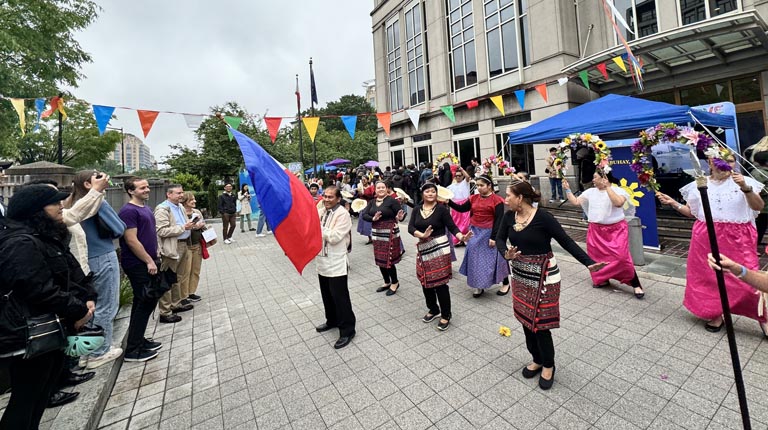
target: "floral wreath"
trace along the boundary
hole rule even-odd
[[[595,153],[595,157],[594,164],[606,173],[611,172],[611,168],[608,163],[611,159],[611,152],[607,145],[597,134],[585,133],[580,134],[576,133],[570,135],[561,141],[560,145],[561,149],[570,146],[570,149],[577,150],[581,147],[588,147],[593,149]]]
[[[699,132],[688,126],[678,126],[673,123],[661,123],[640,132],[639,139],[631,145],[633,157],[630,167],[638,176],[639,183],[651,191],[658,191],[660,187],[656,180],[651,158],[653,146],[662,143],[680,143],[688,145],[702,151],[713,160],[714,165],[721,170],[730,171],[731,167],[724,159],[732,155],[731,151],[714,143],[711,137],[704,133]]]
[[[441,153],[437,156],[436,161],[438,163],[446,159],[450,159],[450,161],[454,164],[459,164],[459,160],[457,156],[454,154],[450,152],[445,152]]]
[[[484,160],[481,165],[483,169],[483,173],[491,177],[493,176],[492,172],[493,172],[492,168],[494,165],[498,169],[503,169],[504,174],[508,176],[512,176],[516,171],[514,167],[510,166],[508,162],[501,157],[496,155],[492,155]]]
[[[561,141],[561,145],[557,149],[553,162],[553,166],[559,179],[563,179],[567,172],[566,166],[566,162],[569,158],[565,151],[565,147]]]

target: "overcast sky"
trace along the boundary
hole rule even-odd
[[[236,100],[252,114],[264,114],[268,108],[270,116],[295,116],[295,76],[298,72],[303,108],[309,107],[309,56],[314,58],[314,70],[320,106],[345,94],[365,95],[362,82],[374,78],[374,69],[370,13],[373,7],[371,0],[303,0],[281,1],[253,0],[225,0],[214,2],[195,0],[132,1],[98,0],[103,10],[95,23],[77,37],[83,48],[92,55],[93,63],[83,66],[85,77],[73,94],[93,104],[131,107],[140,109],[194,113],[207,113],[210,106]],[[182,116],[161,113],[145,141],[158,162],[169,154],[169,144],[196,145],[192,130],[187,128]],[[118,118],[109,123],[143,139],[143,134],[135,111],[117,109],[115,113]]]

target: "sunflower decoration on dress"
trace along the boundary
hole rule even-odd
[[[487,175],[492,178],[493,177],[494,167],[498,170],[502,170],[505,175],[511,175],[507,172],[510,168],[514,174],[515,169],[510,166],[508,162],[501,157],[496,155],[492,155],[484,160],[481,164],[482,170],[482,174]]]
[[[725,159],[733,154],[726,148],[715,144],[712,138],[706,134],[697,131],[691,127],[685,126],[678,126],[673,123],[661,123],[640,132],[639,139],[631,145],[633,157],[630,167],[637,175],[639,183],[651,191],[658,191],[660,187],[655,178],[655,174],[652,164],[652,147],[661,143],[680,143],[688,145],[700,151],[710,152],[706,155],[712,159],[715,166],[723,170],[732,170]]]
[[[588,147],[594,150],[595,154],[594,164],[608,174],[611,170],[609,163],[611,159],[611,152],[607,145],[598,135],[589,133],[575,133],[570,135],[561,141],[560,146],[561,150],[569,146],[572,150],[577,150],[582,147]]]
[[[621,178],[619,181],[619,187],[625,191],[629,195],[629,199],[625,202],[624,207],[626,211],[629,207],[629,203],[633,206],[638,207],[640,204],[638,199],[643,197],[645,195],[642,191],[638,190],[639,186],[637,182],[628,183],[627,178]]]

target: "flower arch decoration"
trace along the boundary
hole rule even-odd
[[[581,147],[588,147],[593,149],[595,153],[595,157],[594,164],[598,167],[602,169],[607,173],[611,171],[609,164],[611,157],[611,152],[607,145],[598,135],[589,133],[571,134],[560,142],[560,148],[556,156],[556,163],[561,153],[564,153],[565,148],[569,147],[574,150],[577,150]],[[565,157],[562,162],[564,166],[567,157]]]
[[[487,158],[483,160],[481,165],[483,170],[483,174],[493,177],[493,168],[500,169],[504,172],[504,175],[512,176],[516,171],[508,162],[501,157],[497,155],[492,155]]]
[[[713,159],[713,163],[721,170],[731,170],[730,166],[724,159],[731,153],[727,148],[718,146],[707,134],[699,132],[688,126],[678,126],[673,123],[661,123],[640,132],[639,139],[631,145],[633,157],[630,167],[638,176],[639,183],[651,191],[658,191],[660,187],[655,178],[655,174],[652,164],[652,147],[661,143],[680,143],[688,145],[700,151],[704,151],[707,156]]]

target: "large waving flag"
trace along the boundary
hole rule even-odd
[[[255,186],[256,195],[268,222],[272,229],[277,240],[284,252],[300,274],[309,262],[313,260],[320,251],[322,246],[321,228],[316,205],[306,188],[290,171],[275,160],[255,141],[230,127],[228,127],[240,147],[251,181]]]

